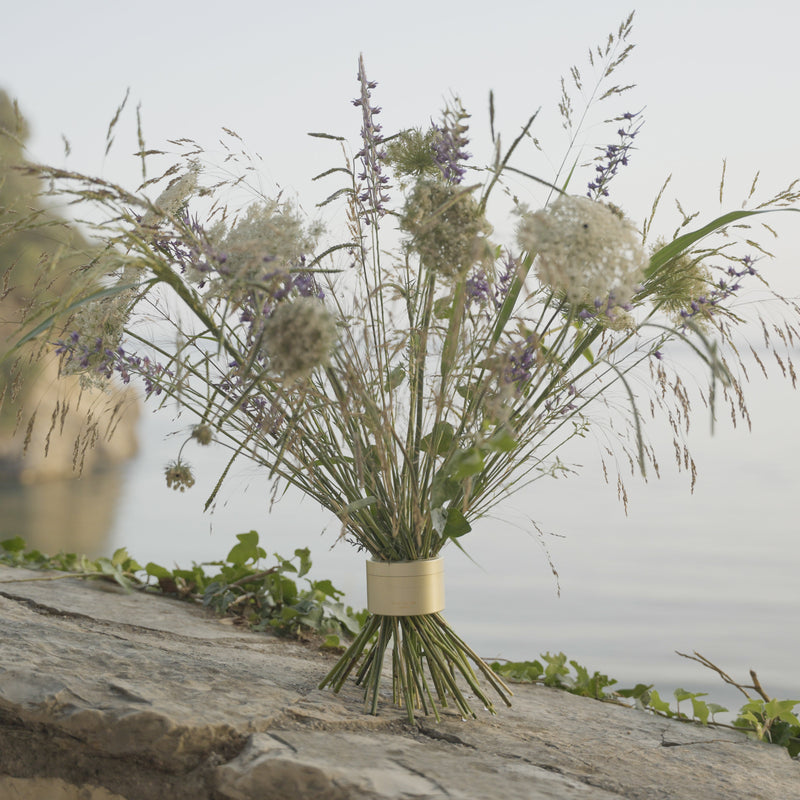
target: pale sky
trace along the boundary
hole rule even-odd
[[[487,99],[490,88],[496,93],[496,128],[509,143],[532,111],[543,109],[532,133],[541,138],[547,159],[523,149],[518,165],[550,179],[550,164],[560,161],[566,141],[558,120],[559,79],[575,63],[583,69],[589,47],[599,45],[634,7],[630,1],[566,0],[560,4],[518,0],[374,3],[345,0],[337,2],[179,2],[146,0],[133,4],[95,0],[29,0],[4,13],[0,41],[0,86],[18,100],[31,125],[30,158],[105,176],[134,189],[137,181],[135,105],[140,104],[147,146],[163,148],[167,138],[190,137],[213,149],[222,125],[235,129],[262,158],[264,187],[277,183],[311,205],[331,187],[310,183],[312,175],[338,163],[337,148],[304,134],[321,130],[348,136],[357,147],[360,113],[349,103],[359,89],[355,78],[359,52],[364,54],[369,78],[379,82],[373,98],[381,107],[385,134],[437,117],[444,101],[455,92],[472,114],[474,163],[489,160]],[[738,208],[759,168],[764,198],[800,174],[797,44],[800,4],[793,0],[711,2],[707,0],[648,1],[637,8],[631,40],[637,46],[618,76],[619,82],[638,84],[612,112],[645,109],[645,121],[631,165],[619,178],[612,197],[636,222],[644,218],[664,178],[673,173],[672,188],[685,207],[716,215],[722,157],[728,158],[729,193],[722,208]],[[784,214],[778,225],[785,233],[777,275],[789,277],[792,293],[800,293],[797,258],[800,253],[800,224]],[[116,149],[103,159],[106,127],[129,87],[129,110],[119,123]],[[605,114],[601,107],[581,138],[590,156],[593,146],[613,142],[612,131],[596,124]],[[672,199],[661,224],[670,232],[676,219]],[[72,145],[72,156],[65,160],[62,133]],[[523,194],[532,188],[522,181],[518,188]]]

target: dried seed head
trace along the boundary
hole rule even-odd
[[[193,428],[191,436],[198,444],[205,446],[209,445],[213,440],[213,432],[210,426],[206,424],[199,424]]]

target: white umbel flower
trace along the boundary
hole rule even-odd
[[[279,303],[264,327],[263,349],[269,358],[272,370],[289,382],[307,377],[315,367],[327,364],[337,336],[335,319],[319,298],[301,297],[290,302]]]
[[[628,220],[607,206],[586,197],[560,196],[548,209],[523,214],[518,229],[518,242],[523,249],[537,254],[536,267],[538,276],[543,283],[564,294],[570,302],[585,304],[600,302],[604,307],[625,305],[629,302],[642,280],[647,257],[641,244],[640,235]]]
[[[192,161],[187,172],[171,181],[152,206],[142,217],[141,224],[146,227],[155,226],[166,217],[174,216],[184,206],[187,201],[197,190],[199,173],[201,168],[199,162]]]

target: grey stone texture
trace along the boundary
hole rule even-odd
[[[338,696],[316,688],[335,658],[316,646],[251,632],[188,604],[142,593],[126,594],[112,584],[75,579],[37,580],[54,575],[0,567],[0,799],[8,800],[346,800],[502,798],[506,800],[789,800],[800,797],[800,764],[779,747],[753,741],[736,732],[685,724],[537,686],[516,686],[513,707],[466,722],[447,712],[440,723],[422,715],[412,727],[387,696],[378,716],[363,714],[361,690],[349,683]]]

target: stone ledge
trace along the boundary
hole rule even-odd
[[[797,794],[800,766],[784,749],[751,741],[736,732],[683,724],[537,686],[515,686],[514,707],[466,723],[450,713],[439,723],[428,717],[409,727],[403,712],[385,703],[377,717],[363,715],[361,691],[349,684],[338,696],[315,688],[332,664],[332,657],[305,645],[243,630],[187,604],[151,595],[124,593],[112,585],[71,579],[29,582],[20,580],[42,574],[0,567],[0,724],[0,797],[10,800],[249,800],[264,797],[273,800],[363,800],[503,797],[507,800],[610,800],[614,798],[688,800],[784,800]]]

